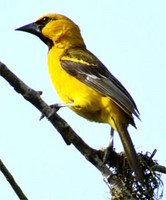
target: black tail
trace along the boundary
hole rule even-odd
[[[143,175],[140,165],[139,160],[138,160],[136,152],[131,139],[126,127],[116,127],[118,132],[119,132],[120,137],[126,154],[128,162],[131,168],[136,174],[136,176],[139,182],[143,184]]]

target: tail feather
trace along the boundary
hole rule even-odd
[[[136,152],[131,139],[126,127],[124,127],[118,128],[116,125],[117,131],[118,131],[124,148],[127,158],[129,164],[131,168],[136,174],[136,176],[139,182],[141,182],[143,185],[143,175],[140,165]]]

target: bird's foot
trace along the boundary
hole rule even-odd
[[[73,103],[66,104],[60,103],[56,103],[58,104],[54,104],[50,105],[51,110],[52,109],[50,113],[47,118],[49,119],[49,118],[61,108],[64,107],[73,106]],[[42,114],[40,118],[41,121],[45,116],[42,112]]]
[[[105,164],[110,161],[111,156],[114,151],[112,143],[110,143],[110,145],[104,150],[103,163]]]
[[[114,141],[114,130],[115,129],[111,128],[111,134],[110,132],[111,138],[111,139],[108,147],[105,149],[103,158],[103,162],[104,164],[108,161],[109,161],[110,158],[113,151],[114,151],[113,147]]]

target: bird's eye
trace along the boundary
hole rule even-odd
[[[39,23],[37,24],[46,25],[51,19],[49,17],[44,17],[36,23]]]
[[[47,22],[51,19],[48,17],[44,17],[39,21],[43,24],[49,23]]]

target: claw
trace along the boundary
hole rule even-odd
[[[58,104],[54,104],[50,105],[50,108],[52,108],[52,110],[48,116],[47,118],[49,119],[49,118],[61,108],[63,107],[74,106],[74,104],[72,103],[66,104],[60,103],[56,103]],[[39,120],[42,120],[45,116],[43,113],[42,114]]]
[[[105,149],[103,159],[103,163],[105,164],[110,158],[110,156],[113,150],[114,135],[114,130],[115,129],[111,128],[111,139],[109,144],[107,148]]]
[[[109,145],[104,151],[103,162],[103,164],[107,164],[105,163],[109,162],[112,152],[114,151],[113,146]]]

